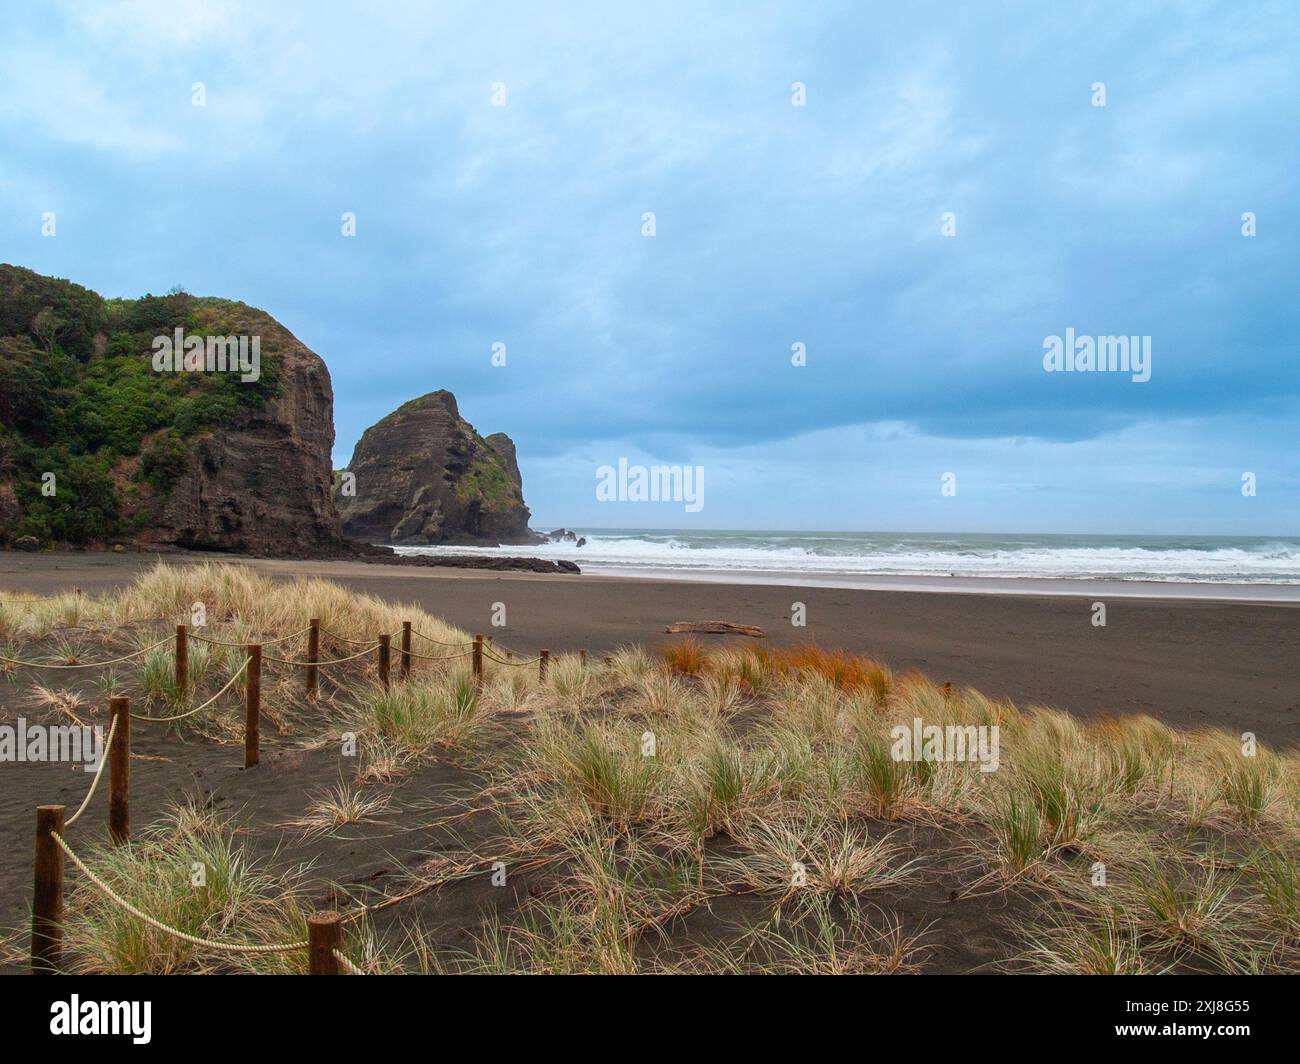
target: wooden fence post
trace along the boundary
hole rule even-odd
[[[130,750],[130,699],[125,697],[115,696],[110,698],[110,712],[112,720],[116,722],[112,746],[109,752],[109,833],[111,841],[117,845],[127,843],[130,834],[129,795]]]
[[[410,621],[404,621],[403,626],[401,643],[400,672],[400,678],[404,681],[409,678],[411,663],[411,642],[412,626]]]
[[[183,701],[188,693],[188,627],[184,624],[178,624],[176,628],[175,649],[175,677],[179,698]]]
[[[246,686],[246,725],[245,748],[245,769],[258,765],[259,759],[260,721],[260,701],[262,646],[251,644],[246,647],[249,660],[247,665]]]
[[[64,907],[63,890],[63,852],[52,837],[52,833],[63,834],[65,806],[37,806],[30,961],[32,974],[55,974],[61,969]]]
[[[306,667],[306,693],[308,698],[316,699],[318,691],[318,669],[316,663],[319,659],[320,621],[317,617],[309,620],[310,627],[306,660],[310,663]]]
[[[391,638],[390,634],[383,634],[379,636],[378,659],[379,679],[385,690],[389,690],[390,684]]]
[[[581,669],[585,670],[587,666],[587,651],[585,648],[579,651]]]
[[[481,683],[483,675],[483,642],[484,638],[482,634],[475,634],[473,641],[473,655],[472,659],[474,679],[476,683]]]
[[[549,649],[540,649],[539,672],[539,680],[542,684],[546,682],[549,663]]]
[[[333,950],[342,944],[342,925],[339,913],[331,910],[313,912],[308,918],[309,975],[340,975],[338,962]]]

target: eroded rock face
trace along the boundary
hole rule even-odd
[[[370,543],[403,545],[535,543],[539,538],[528,529],[529,511],[524,501],[513,441],[501,432],[484,438],[460,416],[454,395],[441,389],[407,403],[365,431],[346,470],[354,476],[355,496],[346,495],[337,484],[335,498],[345,536]]]
[[[352,553],[342,537],[331,496],[332,388],[326,365],[267,313],[238,302],[174,291],[167,295],[108,301],[79,285],[0,263],[0,542],[30,534],[42,544],[94,545],[114,542],[279,555]],[[224,364],[159,365],[158,343],[196,337],[209,355],[220,345]],[[226,339],[242,339],[260,352],[260,372],[249,376],[228,372]],[[57,491],[43,491],[47,474],[57,486]]]
[[[157,509],[140,539],[172,543],[183,547],[277,555],[300,555],[339,551],[345,547],[331,496],[333,429],[333,396],[330,376],[323,361],[268,315],[239,304],[221,324],[229,334],[260,335],[263,361],[275,360],[279,379],[278,392],[257,409],[239,413],[228,425],[192,437],[182,472]]]

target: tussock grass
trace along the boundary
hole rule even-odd
[[[458,670],[394,685],[387,692],[377,685],[363,693],[357,704],[344,711],[345,722],[361,737],[376,737],[401,755],[416,757],[456,748],[470,748],[482,743],[493,729],[493,715],[482,699],[469,671]]]
[[[1001,868],[1009,876],[1033,875],[1038,872],[1051,849],[1038,803],[1032,799],[1013,791],[1005,795],[991,822],[991,826],[1000,847]]]
[[[1280,936],[1292,946],[1300,946],[1300,866],[1294,846],[1289,849],[1277,844],[1263,847],[1251,854],[1245,865],[1246,874],[1251,878],[1264,904],[1267,916]]]
[[[705,669],[707,658],[703,647],[697,639],[688,638],[667,645],[663,648],[662,653],[669,670],[673,673],[688,676],[699,676]]]
[[[345,825],[373,821],[377,815],[390,809],[391,801],[390,795],[368,795],[360,789],[341,782],[332,789],[310,796],[308,811],[304,816],[292,822],[292,826],[302,829],[309,833],[326,833]]]
[[[918,972],[930,947],[926,942],[926,929],[908,934],[897,916],[860,906],[845,907],[824,896],[817,896],[799,916],[740,929],[733,942],[700,949],[675,970],[711,973],[748,974],[878,975]]]
[[[372,640],[382,633],[400,632],[403,621],[410,620],[414,629],[436,639],[452,642],[469,642],[469,635],[412,605],[394,604],[323,579],[273,580],[246,566],[215,563],[172,567],[162,562],[141,576],[117,598],[118,612],[136,616],[162,616],[188,622],[192,603],[203,603],[209,628],[237,620],[247,636],[279,637],[304,628],[311,617],[319,617],[323,629],[349,639]],[[415,639],[416,649],[430,654],[429,644]]]
[[[857,896],[867,891],[895,886],[910,880],[918,871],[918,860],[903,858],[903,848],[891,841],[891,834],[873,840],[864,826],[833,820],[822,820],[801,815],[796,818],[759,821],[742,830],[737,840],[742,851],[738,856],[724,857],[717,863],[722,876],[739,881],[751,889],[776,896],[783,903],[794,901],[805,908],[812,898]]]
[[[380,735],[372,735],[362,741],[359,750],[360,755],[356,776],[357,782],[362,784],[379,783],[392,783],[407,774],[416,758],[396,743]]]
[[[566,796],[581,804],[595,816],[625,827],[646,817],[656,804],[663,773],[661,760],[641,754],[637,736],[597,722],[588,722],[574,726],[544,721],[539,723],[535,739],[529,751],[534,769],[543,779],[551,778]]]
[[[1167,969],[1153,969],[1145,953],[1136,923],[1119,912],[1108,910],[1095,920],[1067,910],[1054,914],[1047,925],[1028,934],[1030,948],[1023,960],[1030,969],[1049,974],[1082,975],[1137,975],[1156,974]]]
[[[718,735],[685,764],[679,774],[680,786],[673,789],[674,795],[682,795],[684,804],[679,816],[694,840],[705,840],[719,833],[734,835],[756,819],[764,808],[772,803],[780,783],[779,758],[754,754],[733,741]]]
[[[404,784],[429,760],[462,759],[475,778],[464,804],[486,821],[440,889],[482,863],[502,859],[534,876],[519,906],[469,927],[468,947],[445,948],[446,934],[409,924],[383,937],[362,921],[349,938],[348,955],[367,971],[564,972],[907,972],[944,953],[942,932],[891,912],[888,905],[947,876],[954,899],[1006,894],[1005,966],[1044,973],[1283,972],[1300,965],[1300,756],[1262,747],[1247,757],[1239,737],[1216,731],[1182,732],[1142,715],[1083,720],[1045,707],[1019,707],[838,649],[682,642],[652,652],[630,645],[599,661],[557,654],[543,682],[535,668],[487,663],[483,684],[474,683],[467,659],[415,664],[410,679],[379,687],[370,657],[322,672],[320,701],[306,702],[299,668],[270,665],[263,676],[264,731],[307,746],[355,733],[360,755],[353,777],[310,799],[298,825],[315,834],[381,817]],[[288,635],[319,615],[326,629],[321,656],[340,655],[409,618],[416,629],[453,643],[469,637],[435,618],[318,580],[273,582],[245,567],[212,564],[177,568],[159,565],[116,596],[0,607],[0,640],[14,652],[36,639],[45,660],[87,655],[124,638],[84,628],[127,622],[131,646],[145,647],[172,623],[202,601],[210,622],[202,634],[239,643]],[[202,936],[259,941],[302,938],[301,870],[274,872],[249,860],[226,823],[189,806],[130,847],[92,852],[96,867],[143,908]],[[100,904],[80,884],[70,942],[82,971],[298,971],[301,957],[224,958],[168,941]],[[216,688],[243,659],[243,650],[191,642],[191,692],[177,692],[168,647],[103,675],[102,690],[128,690],[159,706],[183,708]],[[997,771],[953,760],[897,760],[892,729],[917,720],[944,728],[999,728]],[[193,726],[222,742],[242,735],[236,712],[217,706]],[[40,687],[30,697],[55,712],[77,714],[79,691]],[[206,893],[189,888],[188,867],[197,859],[209,869]],[[760,915],[715,926],[726,908]],[[299,657],[302,639],[278,647],[277,656]],[[1091,885],[1102,864],[1108,886]]]
[[[80,855],[120,896],[169,926],[198,937],[233,943],[291,942],[305,937],[305,917],[293,874],[274,874],[251,859],[235,839],[230,824],[215,813],[192,804],[176,806],[160,824],[151,827],[131,846],[87,848]],[[293,964],[293,960],[257,960],[194,945],[157,930],[120,908],[91,882],[76,879],[68,897],[65,945],[76,972],[140,973],[209,972]],[[201,871],[203,883],[194,882]]]

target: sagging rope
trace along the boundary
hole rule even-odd
[[[280,658],[268,655],[264,656],[263,660],[294,666],[330,665],[350,661],[370,653],[380,646],[380,642],[375,642],[356,654],[341,658],[322,661],[299,661]]]
[[[69,846],[58,832],[50,832],[52,838],[80,871],[108,897],[129,913],[160,931],[193,945],[225,952],[242,953],[266,953],[287,952],[308,948],[307,940],[279,945],[236,944],[224,943],[192,935],[166,925],[125,900],[87,866]]]
[[[412,628],[412,634],[433,643],[444,646],[455,647],[462,647],[473,646],[472,642],[448,642],[436,639]]]
[[[155,644],[119,658],[96,662],[72,664],[49,664],[23,661],[0,655],[0,660],[13,665],[32,668],[66,670],[97,667],[120,663],[144,655],[173,640],[174,636],[169,635]]]
[[[141,715],[132,713],[131,717],[137,720],[155,722],[171,722],[187,718],[207,708],[214,703],[233,685],[235,681],[246,669],[252,657],[246,657],[241,665],[220,690],[205,703],[181,714],[167,717],[157,717]]]
[[[366,975],[367,973],[360,969],[344,954],[337,947],[332,947],[332,953],[341,966],[347,970],[347,974],[352,975]]]
[[[496,656],[489,651],[485,644],[484,651],[484,655],[489,659],[503,665],[519,667],[535,664],[542,660],[540,655],[534,658],[520,661],[508,660],[503,659]]]
[[[100,762],[88,791],[81,804],[76,811],[65,823],[65,829],[72,826],[88,806],[95,792],[108,760],[108,753],[111,748],[115,735],[117,722],[117,715],[113,716],[106,742],[100,757]]]
[[[368,642],[373,646],[378,645],[376,640],[357,640],[342,636],[322,627],[320,630],[322,634],[341,642],[349,643],[355,645],[362,645]],[[390,639],[394,635],[400,634],[400,629],[390,635]]]
[[[459,659],[471,656],[474,652],[471,650],[460,653],[447,655],[433,656],[420,654],[413,651],[402,653],[409,653],[409,656],[416,659],[428,661],[442,661]]]
[[[218,640],[196,634],[192,631],[189,632],[189,638],[206,643],[230,647],[244,647],[248,645],[274,646],[295,638],[309,631],[310,625],[286,636],[270,641],[247,640],[243,642],[233,642]]]

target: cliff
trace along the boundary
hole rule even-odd
[[[345,548],[330,493],[334,397],[325,363],[268,314],[241,303],[180,293],[129,300],[106,300],[81,286],[0,264],[0,542],[30,535],[42,543],[88,544],[112,541],[279,555],[337,551]],[[256,373],[200,366],[202,362],[159,369],[159,344],[179,336],[212,351],[216,337],[217,367],[239,347],[224,345],[225,338],[242,338],[246,368],[256,364]]]
[[[353,473],[355,495],[347,495],[347,477],[335,485],[335,499],[345,536],[377,544],[418,545],[441,543],[464,544],[538,543],[539,538],[527,528],[530,512],[524,502],[514,443],[501,432],[485,438],[460,416],[455,397],[442,389],[408,402],[365,431],[345,472]]]

